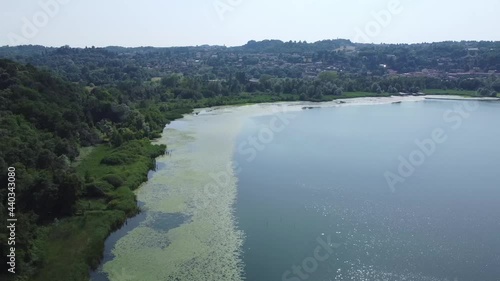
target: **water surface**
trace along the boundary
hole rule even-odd
[[[251,159],[248,146],[242,145],[252,136],[257,137],[271,122],[273,115],[248,119],[236,143],[242,148],[234,157],[240,168],[236,212],[239,227],[246,235],[243,258],[247,281],[278,280],[460,280],[500,281],[500,126],[500,103],[480,102],[479,107],[451,114],[458,106],[463,107],[466,102],[444,101],[426,101],[370,106],[354,106],[308,110],[299,113],[283,131],[275,133],[272,141],[257,151],[255,159]],[[415,142],[432,138],[434,130],[442,130],[446,140],[435,148],[403,183],[398,183],[392,191],[383,175],[388,171],[398,175],[399,155],[408,160],[411,153],[419,149]],[[339,245],[326,261],[311,261],[319,240],[328,238]],[[302,266],[300,270],[294,272],[294,266]]]

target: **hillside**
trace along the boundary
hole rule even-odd
[[[89,265],[95,265],[100,259],[103,241],[110,231],[119,226],[127,216],[135,214],[137,209],[132,191],[145,181],[147,172],[154,167],[154,158],[164,153],[166,147],[150,145],[148,138],[154,137],[161,128],[145,121],[145,116],[130,104],[120,103],[117,97],[104,90],[90,90],[55,77],[46,71],[41,71],[29,65],[23,65],[6,60],[0,60],[0,168],[6,172],[9,166],[15,168],[15,186],[10,184],[11,189],[7,189],[8,173],[0,174],[2,185],[0,192],[0,219],[7,221],[7,206],[17,220],[15,241],[16,257],[16,272],[21,280],[37,274],[45,268],[54,268],[57,262],[53,258],[65,259],[70,255],[75,255],[75,264],[66,263],[64,267],[70,272],[80,272],[82,279],[87,275]],[[61,248],[66,238],[69,242],[80,233],[84,233],[87,228],[93,229],[85,238],[87,242],[80,245],[86,252],[82,254],[69,253],[63,254],[64,250],[78,249],[77,245]],[[75,161],[84,147],[97,147],[79,163]],[[61,274],[61,267],[57,276],[45,275],[52,280],[77,280]],[[0,241],[3,246],[8,244],[8,233],[1,231]],[[15,204],[4,205],[14,192]],[[9,254],[6,247],[1,247],[2,260]],[[7,262],[2,262],[3,273],[7,272]],[[127,173],[120,172],[124,167],[128,168]],[[54,237],[58,233],[63,237]]]

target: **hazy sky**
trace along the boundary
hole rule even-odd
[[[37,44],[51,46],[107,46],[111,45],[132,46],[182,46],[207,44],[232,46],[245,44],[248,40],[278,39],[283,40],[304,40],[311,42],[326,39],[346,38],[358,42],[408,43],[453,40],[500,40],[500,0],[477,0],[473,1],[451,0],[177,0],[21,0],[0,0],[0,45]]]

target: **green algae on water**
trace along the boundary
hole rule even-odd
[[[143,209],[147,215],[146,221],[119,240],[113,250],[115,258],[102,267],[112,281],[120,281],[117,276],[134,276],[143,281],[172,280],[232,280],[242,280],[242,265],[240,254],[243,241],[243,233],[237,229],[233,212],[233,207],[236,197],[236,188],[237,180],[233,171],[227,169],[231,164],[233,156],[235,139],[240,129],[241,121],[228,114],[210,114],[212,115],[188,116],[183,120],[189,124],[184,130],[167,129],[161,139],[156,142],[167,144],[172,151],[169,156],[160,158],[156,161],[165,164],[165,169],[156,172],[154,176],[137,191],[137,197],[144,205]],[[207,204],[198,204],[195,200],[206,195],[204,187],[214,181],[211,175],[222,172],[227,172],[227,182],[217,190],[216,198]],[[165,231],[159,227],[151,228],[159,223],[154,221],[157,214],[183,214],[191,218],[179,227]]]

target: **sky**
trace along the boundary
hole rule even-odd
[[[85,47],[124,46],[129,47],[146,46],[165,47],[176,46],[217,45],[236,46],[243,45],[250,40],[272,39],[314,42],[320,40],[341,38],[363,43],[413,43],[447,41],[477,40],[500,41],[500,16],[500,0],[477,0],[473,1],[451,0],[180,0],[30,0],[23,1],[0,0],[0,46],[34,44],[32,45]]]

